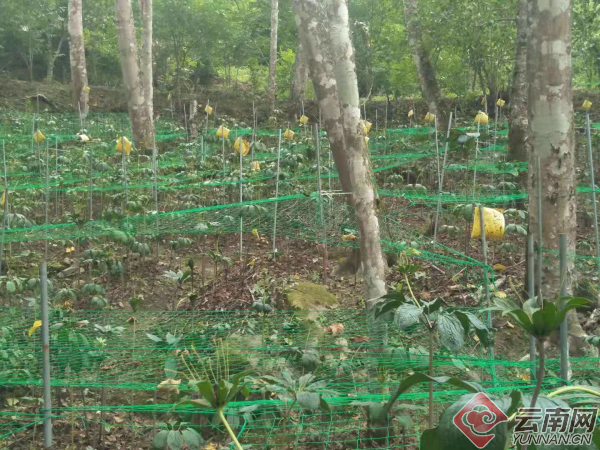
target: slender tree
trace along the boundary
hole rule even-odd
[[[431,61],[429,52],[423,40],[423,36],[418,11],[418,0],[404,0],[404,7],[405,21],[409,44],[412,52],[414,64],[415,64],[419,78],[422,94],[428,106],[429,111],[438,118],[438,124],[443,130],[447,125],[444,112],[441,107],[441,100],[440,91],[435,72]]]
[[[153,103],[153,15],[152,0],[139,0],[139,6],[141,14],[143,31],[142,31],[141,68],[141,81],[143,89],[144,100],[145,118],[148,122],[147,127],[154,131],[154,125],[153,118],[154,116]]]
[[[131,4],[131,0],[115,0],[116,20],[117,33],[123,79],[127,97],[128,107],[134,141],[136,146],[141,149],[151,148],[153,144],[153,131],[145,104],[143,87],[139,76],[140,72],[138,63],[136,39]]]
[[[268,100],[269,114],[274,113],[277,87],[277,62],[278,26],[279,4],[279,0],[271,0],[271,25],[270,48],[269,71]]]
[[[351,193],[350,202],[354,205],[360,236],[361,261],[365,280],[365,298],[368,311],[373,311],[373,307],[386,292],[384,264],[381,249],[379,224],[375,211],[375,194],[372,182],[372,172],[360,118],[359,97],[353,47],[351,43],[346,0],[326,0],[324,5],[318,0],[293,0],[292,4],[301,41],[306,53],[310,74],[321,108],[326,129],[343,189]],[[385,343],[385,334],[371,321],[373,331],[377,333],[381,343]]]
[[[510,100],[509,133],[509,159],[515,161],[527,161],[526,139],[528,123],[527,110],[527,32],[528,0],[518,0],[517,25],[517,32],[515,46],[515,60]]]
[[[290,100],[300,104],[305,98],[306,90],[308,79],[308,66],[306,62],[306,57],[301,43],[299,43],[296,54],[293,70],[293,75],[290,90]]]
[[[535,168],[539,157],[541,172],[541,180],[536,175],[536,170],[530,170],[528,184],[530,229],[534,234],[537,243],[541,242],[545,249],[558,250],[559,234],[566,234],[569,254],[576,254],[576,189],[571,44],[571,0],[529,0],[529,31],[527,49],[528,115],[528,137],[527,141],[530,169]],[[538,287],[544,299],[550,301],[556,300],[560,292],[559,258],[553,255],[546,255],[542,260],[542,283]],[[583,331],[575,314],[568,315],[570,339],[573,348],[580,348]],[[537,208],[538,199],[537,188],[541,181],[541,216]],[[568,266],[568,279],[570,280],[574,266],[572,259]],[[537,235],[538,221],[542,222],[542,237]]]
[[[83,116],[86,117],[89,110],[89,93],[84,43],[83,28],[82,0],[69,0],[68,7],[68,29],[70,48],[70,59],[71,77],[73,90],[74,106],[75,110],[80,111]]]

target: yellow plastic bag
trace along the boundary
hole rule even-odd
[[[218,129],[216,133],[217,138],[220,138],[227,139],[229,135],[230,131],[230,130],[222,125],[218,128]]]
[[[29,337],[31,337],[36,330],[42,326],[42,321],[40,320],[36,320],[33,324],[28,333]]]
[[[592,106],[592,102],[588,101],[590,100],[585,100],[582,105],[582,109],[586,111],[588,111],[590,110]]]
[[[260,165],[258,161],[253,161],[251,165],[251,169],[255,171],[259,171],[260,169]]]
[[[474,120],[475,125],[476,124],[478,123],[481,125],[486,125],[489,123],[489,119],[488,115],[481,111],[479,111]]]
[[[435,115],[431,114],[433,113],[428,112],[425,117],[424,120],[426,123],[433,123],[435,120]]]
[[[505,103],[505,100],[501,99],[498,99],[497,103],[496,104],[497,106],[501,108],[504,107]]]
[[[414,111],[412,108],[408,113],[408,118],[412,118],[414,115]]]
[[[483,214],[486,238],[493,240],[499,240],[503,238],[505,230],[505,219],[503,214],[499,210],[484,207]],[[481,229],[479,207],[475,207],[471,238],[474,239],[481,238]]]
[[[295,133],[290,129],[286,129],[283,135],[284,139],[291,140],[289,141],[293,140],[294,136]]]
[[[303,115],[302,115],[299,120],[302,125],[307,125],[309,121],[309,118],[307,116]]]
[[[363,121],[363,130],[364,134],[368,134],[370,132],[372,125],[372,123],[368,121]]]
[[[34,141],[39,144],[45,140],[45,136],[41,130],[39,130],[35,132],[33,136],[34,137]]]
[[[209,105],[208,104],[205,108],[205,112],[209,115],[211,115],[213,111],[213,108]]]
[[[250,145],[247,141],[242,139],[242,137],[238,137],[234,144],[234,146],[235,152],[239,154],[240,150],[240,145],[242,148],[242,156],[246,156],[249,153],[250,149]]]
[[[116,140],[116,144],[115,149],[117,152],[122,153],[123,151],[123,146],[125,150],[125,155],[129,156],[131,152],[132,146],[132,144],[127,137],[121,137]]]

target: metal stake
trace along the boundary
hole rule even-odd
[[[315,128],[315,143],[317,158],[317,168],[318,172],[317,176],[318,184],[319,204],[320,216],[320,223],[323,233],[323,282],[326,283],[327,281],[327,272],[326,268],[327,254],[327,247],[326,238],[327,234],[325,224],[323,210],[322,185],[321,174],[320,147],[319,134],[320,132],[318,128]]]
[[[598,225],[598,217],[596,199],[596,191],[594,169],[592,147],[591,135],[590,120],[589,112],[586,112],[587,131],[588,147],[589,166],[590,174],[590,181],[592,193],[593,214],[594,220],[595,241],[596,247],[596,255],[597,259],[596,264],[597,270],[600,270],[600,239]]]
[[[447,134],[447,139],[445,145],[444,156],[443,163],[441,168],[440,173],[438,192],[438,202],[434,226],[434,243],[437,239],[437,233],[439,220],[439,216],[441,212],[441,195],[443,188],[443,183],[446,165],[447,161],[447,157],[451,127],[453,118],[452,111],[450,115]]]
[[[535,264],[534,241],[534,236],[530,233],[527,238],[527,262],[528,284],[527,288],[529,297],[531,299],[535,298]],[[535,337],[531,336],[529,337],[530,357],[531,366],[530,373],[530,380],[534,383],[536,374],[536,341]]]
[[[483,259],[484,266],[483,270],[484,274],[484,287],[486,304],[491,307],[488,274],[488,260],[485,228],[484,215],[484,209],[483,205],[479,205],[479,211],[481,234],[481,240]],[[490,330],[492,327],[492,313],[488,309],[487,318],[487,325]],[[489,356],[492,361],[495,359],[493,345],[489,350]],[[492,378],[495,386],[496,377],[494,364],[492,367]]]
[[[565,384],[569,379],[569,361],[568,322],[566,316],[560,327],[560,371],[561,379]],[[560,234],[559,239],[560,278],[560,292],[561,298],[568,296],[567,261],[567,238],[566,234]],[[562,301],[560,301],[560,306],[562,309]]]
[[[40,279],[41,312],[42,318],[42,344],[43,366],[43,393],[44,415],[44,445],[47,449],[52,447],[52,425],[51,418],[52,414],[51,395],[50,357],[49,315],[49,309],[47,285],[47,269],[46,262],[42,262],[39,269]]]
[[[244,140],[240,134],[239,140],[240,138],[239,149],[239,168],[240,172],[239,181],[239,200],[241,204],[243,201],[243,174],[242,172],[243,164],[242,160],[243,156],[243,148]],[[243,217],[244,216],[240,215],[240,257],[243,253]]]
[[[2,274],[2,270],[4,249],[4,245],[5,233],[7,225],[8,216],[9,200],[9,193],[7,177],[6,153],[5,146],[5,142],[3,139],[2,143],[3,155],[4,181],[4,201],[5,199],[1,234],[0,241],[0,274]]]
[[[275,197],[277,200],[279,193],[279,188],[280,166],[281,142],[281,130],[280,128],[278,139],[277,160],[276,183]],[[278,203],[276,200],[275,204],[273,232],[273,251],[274,255],[277,251],[276,244],[277,216],[278,208]]]
[[[539,297],[538,302],[540,307],[543,307],[544,297],[543,299],[541,285],[542,287],[542,247],[543,243],[542,234],[543,230],[542,221],[542,191],[541,186],[542,182],[541,173],[541,162],[539,157],[536,158],[536,166],[537,184],[536,188],[537,196],[537,224],[538,238],[537,255],[536,278],[537,288]]]

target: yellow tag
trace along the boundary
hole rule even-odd
[[[242,148],[242,156],[245,156],[249,153],[250,149],[250,145],[247,141],[242,139],[242,137],[238,137],[234,144],[234,148],[237,154],[238,153],[239,155],[240,149],[240,144]]]
[[[588,101],[590,100],[585,100],[582,105],[582,109],[586,111],[588,111],[590,110],[592,106],[592,102]]]
[[[211,115],[213,111],[213,108],[209,105],[208,104],[205,108],[205,112],[209,115]]]
[[[484,222],[486,237],[493,240],[499,240],[503,238],[505,229],[505,219],[502,213],[495,209],[483,207]],[[479,207],[475,207],[471,237],[473,239],[481,238],[481,229]]]
[[[474,123],[478,123],[481,125],[486,125],[489,123],[489,119],[488,115],[481,111],[479,111],[474,120]]]
[[[251,165],[251,169],[255,171],[259,171],[260,169],[260,165],[258,161],[253,161]]]
[[[222,126],[219,127],[216,133],[216,136],[219,138],[227,139],[229,135],[230,131],[230,130],[222,125]]]
[[[408,118],[412,118],[414,115],[414,111],[412,108],[408,113]]]
[[[87,94],[91,93],[90,92],[90,87],[88,86],[84,86],[82,89],[83,92]]]
[[[123,151],[123,146],[125,151],[125,155],[130,155],[132,147],[132,143],[130,142],[128,138],[123,136],[117,139],[116,142],[115,150],[120,153],[124,152]]]
[[[368,147],[369,145],[370,138],[366,136],[365,135],[364,141],[365,139],[365,146]]]
[[[283,137],[288,140],[293,140],[294,136],[294,132],[290,129],[288,127],[284,133]]]
[[[257,238],[258,240],[260,237],[260,236],[257,229],[255,227],[252,231],[253,236]]]
[[[369,133],[371,129],[372,125],[372,123],[368,121],[363,121],[363,131],[365,135]]]
[[[45,140],[45,136],[41,130],[39,130],[35,132],[33,136],[36,143],[40,143],[44,141]]]
[[[433,123],[435,120],[435,115],[431,114],[433,113],[428,112],[425,117],[424,120],[426,123]]]
[[[35,331],[36,330],[42,326],[42,322],[41,320],[37,320],[32,324],[34,325],[30,328],[28,334],[30,338]]]
[[[505,103],[505,100],[501,99],[498,99],[497,103],[496,104],[497,106],[501,108],[504,107]]]
[[[4,207],[6,202],[6,191],[4,191],[2,195],[2,197],[0,201],[0,207]]]
[[[307,116],[303,115],[300,118],[300,123],[303,125],[307,125],[309,121],[309,118]]]
[[[355,240],[356,238],[356,236],[352,233],[346,235],[342,235],[342,240],[343,242],[347,242],[351,240]]]

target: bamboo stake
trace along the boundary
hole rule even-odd
[[[282,134],[280,128],[278,135],[277,161],[276,180],[276,184],[275,197],[277,200],[279,193],[279,187],[280,167],[281,145],[281,138]],[[273,255],[277,252],[276,242],[277,222],[278,203],[276,200],[274,208],[275,209],[274,214],[273,237]]]

